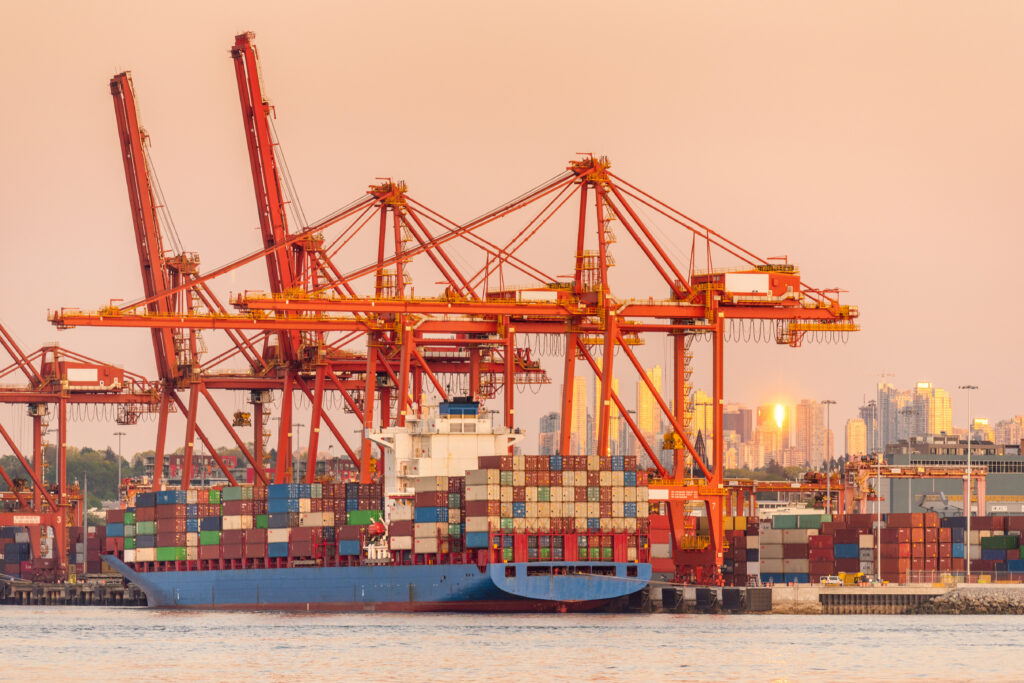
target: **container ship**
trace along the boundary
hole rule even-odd
[[[382,472],[375,483],[277,484],[137,493],[132,507],[108,511],[104,561],[146,593],[149,606],[159,608],[424,611],[591,611],[643,589],[651,579],[647,475],[630,456],[539,456],[507,455],[521,435],[494,427],[477,402],[466,399],[425,406],[408,417],[405,425],[373,433],[371,439],[383,449]]]

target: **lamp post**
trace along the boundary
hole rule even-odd
[[[964,507],[966,516],[966,537],[965,542],[966,574],[967,582],[970,583],[971,551],[971,507],[972,503],[971,478],[971,457],[972,435],[973,429],[971,411],[971,394],[972,390],[977,390],[979,386],[967,384],[958,387],[967,392],[968,410],[968,441],[967,456],[966,479],[966,490]]]
[[[830,409],[831,405],[835,405],[837,401],[827,399],[821,402],[826,408],[826,422],[827,426],[826,431],[825,458],[827,463],[826,468],[827,495],[826,500],[826,514],[831,514],[831,476],[832,462],[831,453],[829,452],[830,436],[831,431],[830,426]]]
[[[297,464],[297,459],[298,451],[301,447],[301,430],[305,425],[302,423],[296,423],[294,426],[296,430],[296,444],[291,455],[292,459],[292,482],[296,482]]]
[[[122,437],[127,434],[124,432],[120,431],[113,434],[118,438],[118,447],[117,470],[117,499],[120,504],[121,500],[122,464]]]

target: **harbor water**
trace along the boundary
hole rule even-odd
[[[1021,680],[1019,654],[1024,646],[1021,617],[983,616],[816,616],[593,615],[330,614],[173,611],[127,608],[1,607],[0,638],[4,651],[0,680],[142,680],[165,681],[224,680],[541,680],[887,680],[930,679],[957,680]]]

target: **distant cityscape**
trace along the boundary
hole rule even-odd
[[[773,462],[783,467],[802,466],[819,469],[827,460],[884,451],[890,445],[944,435],[967,439],[967,428],[953,427],[951,393],[928,382],[918,382],[913,388],[902,390],[889,383],[878,383],[875,396],[858,408],[859,417],[847,420],[841,427],[845,438],[837,450],[835,429],[830,429],[828,400],[803,399],[794,405],[770,403],[754,407],[741,404],[727,404],[724,409],[724,465],[726,469],[760,469]],[[571,420],[569,454],[588,454],[596,451],[598,416],[593,408],[600,404],[600,383],[577,375],[573,383],[573,406]],[[637,381],[635,409],[629,411],[642,437],[656,454],[662,452],[663,435],[672,429],[645,383]],[[975,441],[1018,446],[1024,438],[1024,415],[992,422],[988,418],[974,416],[972,437]],[[714,436],[712,395],[700,389],[692,391],[686,409],[688,438],[695,443],[699,433],[706,441]],[[611,455],[634,455],[649,465],[649,457],[614,404],[609,419],[609,450]],[[538,431],[539,453],[551,455],[559,452],[561,413],[551,411],[540,418]],[[653,386],[661,393],[663,372],[660,365],[645,370]],[[613,392],[619,393],[618,379],[613,380]]]

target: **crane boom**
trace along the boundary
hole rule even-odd
[[[118,128],[144,289],[147,299],[152,299],[148,306],[149,313],[166,314],[173,312],[173,302],[170,296],[158,296],[169,289],[170,285],[163,263],[163,248],[155,201],[144,150],[145,136],[140,126],[130,72],[123,72],[114,76],[110,82]],[[172,329],[152,329],[158,374],[162,379],[171,380],[179,375]]]

